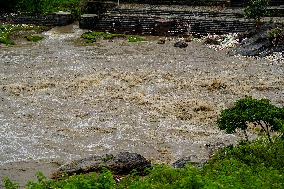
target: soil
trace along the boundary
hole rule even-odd
[[[273,61],[262,59],[228,56],[226,50],[217,50],[211,49],[196,40],[190,42],[188,47],[183,49],[175,48],[174,44],[178,39],[174,38],[169,40],[164,44],[157,44],[158,39],[152,38],[145,42],[130,43],[123,39],[119,39],[110,41],[102,40],[91,46],[80,45],[77,40],[84,31],[79,29],[77,25],[63,27],[56,27],[44,33],[45,39],[37,43],[19,41],[17,46],[0,48],[0,162],[0,177],[7,176],[23,184],[40,169],[47,175],[64,162],[93,155],[116,154],[122,151],[126,151],[138,153],[155,163],[171,163],[182,157],[194,157],[198,162],[208,159],[214,150],[221,146],[237,143],[241,136],[237,134],[227,134],[217,129],[216,123],[217,117],[221,110],[232,105],[235,100],[248,96],[271,99],[272,103],[278,106],[284,106],[284,64],[282,60]]]

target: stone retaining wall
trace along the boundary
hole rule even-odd
[[[245,6],[245,4],[250,0],[120,0],[121,3],[134,3],[145,4],[162,5],[160,4],[167,5],[182,5],[197,6],[201,5],[208,6],[229,6],[238,7]],[[284,1],[282,0],[270,0],[270,4],[271,6],[275,6],[284,5]],[[117,2],[117,0],[116,0],[112,0],[110,1]]]
[[[238,18],[243,17],[243,15],[239,13],[229,12],[224,12],[204,11],[180,11],[168,10],[148,9],[144,9],[140,10],[136,9],[114,9],[109,12],[112,14],[130,14],[145,15],[150,16],[148,15],[163,16],[189,16],[198,17],[202,16],[207,17],[227,17]]]
[[[249,0],[230,0],[231,2],[231,4],[230,2],[231,6],[236,7],[242,7],[246,5],[248,1]],[[284,5],[284,1],[282,0],[270,0],[269,4],[271,5],[269,6],[277,6]]]
[[[168,35],[173,36],[177,35],[200,34],[205,34],[209,33],[214,34],[221,34],[242,32],[250,30],[255,28],[255,22],[251,20],[239,19],[234,18],[226,19],[202,17],[180,17],[170,18],[154,16],[132,15],[120,15],[105,15],[99,19],[98,19],[96,15],[93,15],[92,25],[86,24],[90,22],[91,16],[86,19],[83,17],[80,22],[80,27],[86,29],[90,29],[98,31],[104,31],[116,33],[136,34],[149,35]]]
[[[1,17],[0,19],[0,23],[6,22],[14,24],[31,24],[47,26],[62,26],[70,24],[70,23],[74,22],[73,16],[68,12],[57,12],[59,13],[54,13],[46,15],[34,16],[13,16]]]
[[[121,3],[136,3],[145,4],[162,5],[160,4],[167,5],[181,5],[198,6],[214,6],[225,5],[229,5],[230,0],[120,0]],[[117,2],[117,0],[116,0],[112,0],[110,1]]]

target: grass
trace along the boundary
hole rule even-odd
[[[11,38],[11,37],[15,32],[19,31],[23,31],[34,30],[39,32],[42,31],[46,30],[49,28],[42,26],[29,25],[23,24],[15,24],[17,25],[9,24],[2,24],[4,25],[0,25],[0,44],[10,45],[14,45],[15,43]],[[35,41],[39,40],[39,35],[38,37],[32,36],[31,36],[26,39],[30,40],[29,39],[33,41],[34,39]]]
[[[145,39],[143,37],[134,35],[130,35],[129,37],[128,35],[128,42],[138,42],[145,41]]]
[[[33,42],[37,42],[45,38],[43,36],[35,35],[28,35],[30,36],[25,36],[26,40],[29,41]]]
[[[87,32],[83,34],[82,34],[81,38],[85,39],[85,42],[88,43],[92,43],[97,41],[97,39],[101,38],[105,40],[111,40],[117,38],[122,38],[126,39],[130,42],[136,42],[145,41],[145,38],[144,38],[140,36],[133,35],[119,34],[115,34],[107,32]]]

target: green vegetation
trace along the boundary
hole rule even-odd
[[[57,180],[48,180],[41,174],[37,174],[38,181],[34,182],[29,182],[26,187],[28,189],[89,189],[122,189],[126,188],[133,189],[168,189],[193,188],[197,189],[226,188],[253,188],[257,189],[264,188],[284,188],[284,140],[278,139],[271,143],[265,139],[260,139],[253,142],[243,142],[236,147],[230,146],[220,151],[207,163],[206,163],[202,169],[194,167],[190,164],[183,168],[176,169],[166,165],[157,165],[149,169],[147,176],[142,177],[135,173],[125,176],[118,183],[114,178],[110,171],[105,171],[100,174],[93,173],[84,175],[75,175]],[[5,185],[7,189],[14,189],[15,184],[6,180]]]
[[[69,11],[74,14],[73,15],[77,16],[80,13],[81,5],[84,1],[85,0],[14,0],[10,1],[5,0],[6,1],[4,2],[3,3],[3,7],[4,11],[18,11],[26,13],[35,14],[40,14],[58,11]],[[0,0],[2,6],[2,4],[2,0]]]
[[[123,34],[114,34],[106,32],[87,32],[83,34],[82,35],[81,37],[86,40],[87,43],[97,42],[95,41],[99,38],[102,38],[106,40],[110,39],[119,38],[127,38],[127,35]]]
[[[11,181],[8,177],[4,177],[3,180],[4,185],[6,189],[15,189],[19,188],[19,185],[16,183]]]
[[[241,141],[239,145],[235,146],[229,146],[219,151],[201,168],[197,168],[190,164],[183,168],[176,169],[166,165],[157,165],[150,168],[146,171],[147,176],[140,176],[135,172],[129,175],[123,177],[119,180],[115,180],[113,175],[109,171],[105,170],[99,174],[95,173],[69,176],[64,177],[59,180],[49,180],[40,173],[37,174],[38,181],[34,182],[29,182],[26,187],[28,189],[122,189],[126,188],[133,189],[190,189],[235,189],[243,188],[256,189],[274,189],[284,188],[284,138],[275,136],[270,138],[262,137],[254,141]],[[279,133],[283,136],[284,131],[278,128],[280,121],[283,127],[283,120],[277,118],[279,111],[283,117],[283,109],[274,106],[267,100],[263,99],[259,100],[248,97],[236,102],[234,107],[224,110],[221,115],[221,119],[228,119],[232,116],[232,124],[238,120],[246,120],[250,121],[261,120],[264,122],[269,123],[272,129],[277,129]],[[236,126],[229,126],[225,124],[224,127],[227,131],[233,132],[238,127],[246,130],[246,126],[241,122],[236,122]],[[3,179],[6,189],[15,189],[19,186],[12,182],[7,178]],[[265,111],[267,115],[262,115]],[[239,118],[237,118],[237,113],[239,113]]]
[[[12,25],[1,25],[0,28],[0,44],[3,43],[1,44],[11,45],[15,44],[10,38],[11,33],[15,30],[14,26],[13,28]]]
[[[98,38],[103,38],[101,39],[109,40],[117,38],[123,38],[128,39],[129,42],[134,42],[145,41],[144,37],[132,35],[120,34],[115,34],[107,32],[87,32],[83,34],[82,34],[81,38],[85,39],[86,43],[91,43],[96,42]]]
[[[35,35],[28,35],[30,36],[25,36],[25,38],[29,41],[33,42],[37,42],[45,38],[43,36]]]
[[[270,141],[271,139],[271,133],[276,132],[283,131],[284,119],[284,108],[277,107],[271,104],[269,100],[265,99],[257,100],[249,97],[236,101],[233,107],[226,109],[222,111],[220,117],[217,122],[218,122],[218,126],[221,130],[225,130],[228,133],[234,133],[237,129],[241,129],[246,134],[247,129],[249,124],[252,127],[257,131],[259,131],[259,134],[263,133],[267,136]],[[280,135],[284,134],[280,132],[282,134]]]
[[[11,41],[11,37],[15,32],[20,31],[25,31],[32,30],[39,31],[43,31],[47,29],[47,27],[41,26],[28,25],[22,24],[12,25],[14,24],[3,24],[5,25],[0,25],[0,44],[10,45],[14,45],[15,43],[12,39]],[[41,36],[35,37],[37,36],[31,36],[26,39],[33,41],[39,40],[39,37]]]
[[[278,28],[274,28],[270,30],[269,30],[267,34],[268,34],[268,38],[272,41],[275,41],[276,45],[275,43],[276,46],[281,37],[284,37],[283,35],[283,31],[282,29],[277,27]]]
[[[129,36],[128,37],[128,41],[131,42],[138,42],[145,41],[145,39],[144,38],[140,36],[131,35]]]
[[[268,13],[267,8],[269,5],[269,0],[249,0],[249,1],[246,8],[245,9],[245,16],[249,18],[255,19],[255,20],[259,21],[261,17],[266,16],[267,16]]]

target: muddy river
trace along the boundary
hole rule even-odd
[[[234,101],[248,95],[257,98],[266,98],[271,99],[272,103],[280,106],[284,106],[284,62],[278,61],[259,60],[248,58],[229,57],[224,49],[218,51],[208,48],[199,42],[191,42],[186,49],[174,48],[173,44],[177,39],[171,40],[162,45],[152,39],[146,42],[130,43],[124,40],[104,41],[102,40],[91,46],[78,45],[77,40],[84,31],[80,30],[76,24],[65,27],[57,27],[44,33],[45,37],[43,41],[36,43],[19,42],[17,46],[0,48],[0,164],[3,168],[9,164],[10,169],[2,169],[2,175],[14,169],[11,163],[22,162],[43,161],[64,162],[86,156],[127,151],[139,153],[156,163],[170,163],[182,157],[190,156],[197,161],[206,160],[215,148],[230,144],[236,144],[240,136],[225,133],[217,129],[216,122],[217,117],[222,109],[232,105]]]

